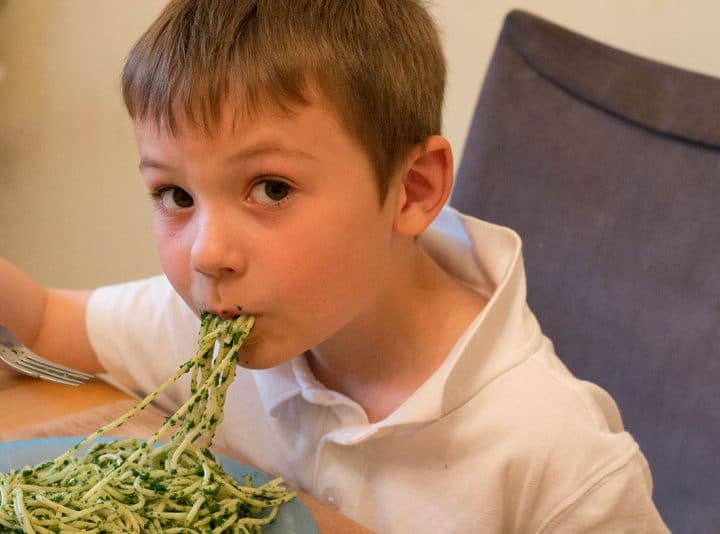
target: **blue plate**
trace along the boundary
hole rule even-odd
[[[63,437],[61,438],[48,438],[0,443],[0,472],[4,473],[14,469],[38,464],[53,459],[74,446],[83,438],[79,437]],[[266,527],[264,532],[268,534],[315,534],[319,532],[316,524],[308,510],[299,499],[295,498],[291,501],[282,505],[274,522]],[[227,473],[243,484],[245,475],[251,474],[255,484],[261,484],[269,480],[267,476],[249,467],[222,456],[217,456]],[[111,441],[113,438],[98,438],[98,441]]]

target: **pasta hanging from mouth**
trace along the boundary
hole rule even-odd
[[[204,533],[208,532],[257,533],[275,518],[280,505],[294,498],[295,494],[285,489],[280,478],[254,488],[250,477],[241,485],[226,473],[210,451],[216,429],[222,420],[227,388],[234,379],[240,347],[252,328],[253,318],[245,315],[227,321],[205,312],[201,318],[198,347],[194,358],[183,364],[177,372],[125,414],[97,431],[55,459],[33,467],[25,467],[0,476],[0,531],[26,533],[89,532]],[[168,387],[191,371],[191,397],[147,441],[123,440],[93,443],[102,435],[120,426],[138,413]],[[174,429],[171,438],[163,443],[159,442],[161,435]]]

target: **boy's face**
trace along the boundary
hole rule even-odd
[[[142,173],[155,204],[155,236],[163,268],[177,291],[196,312],[207,310],[220,314],[236,315],[238,306],[256,317],[256,324],[241,354],[241,365],[253,368],[266,368],[283,362],[370,317],[389,283],[396,237],[392,228],[398,195],[395,186],[381,208],[372,166],[363,148],[343,129],[331,107],[320,100],[290,116],[270,111],[259,113],[251,120],[224,121],[218,133],[211,137],[180,122],[177,136],[144,122],[136,125]]]

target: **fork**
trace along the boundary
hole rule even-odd
[[[0,360],[16,371],[38,378],[66,385],[77,386],[84,383],[94,376],[55,363],[40,357],[26,347],[4,326],[0,324]]]

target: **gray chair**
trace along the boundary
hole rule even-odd
[[[602,385],[617,400],[626,426],[643,448],[654,474],[654,499],[668,526],[676,533],[720,533],[720,80],[650,61],[578,35],[528,13],[513,11],[507,16],[482,89],[460,165],[451,204],[465,212],[516,229],[523,239],[528,281],[528,300],[561,358],[577,376]]]

